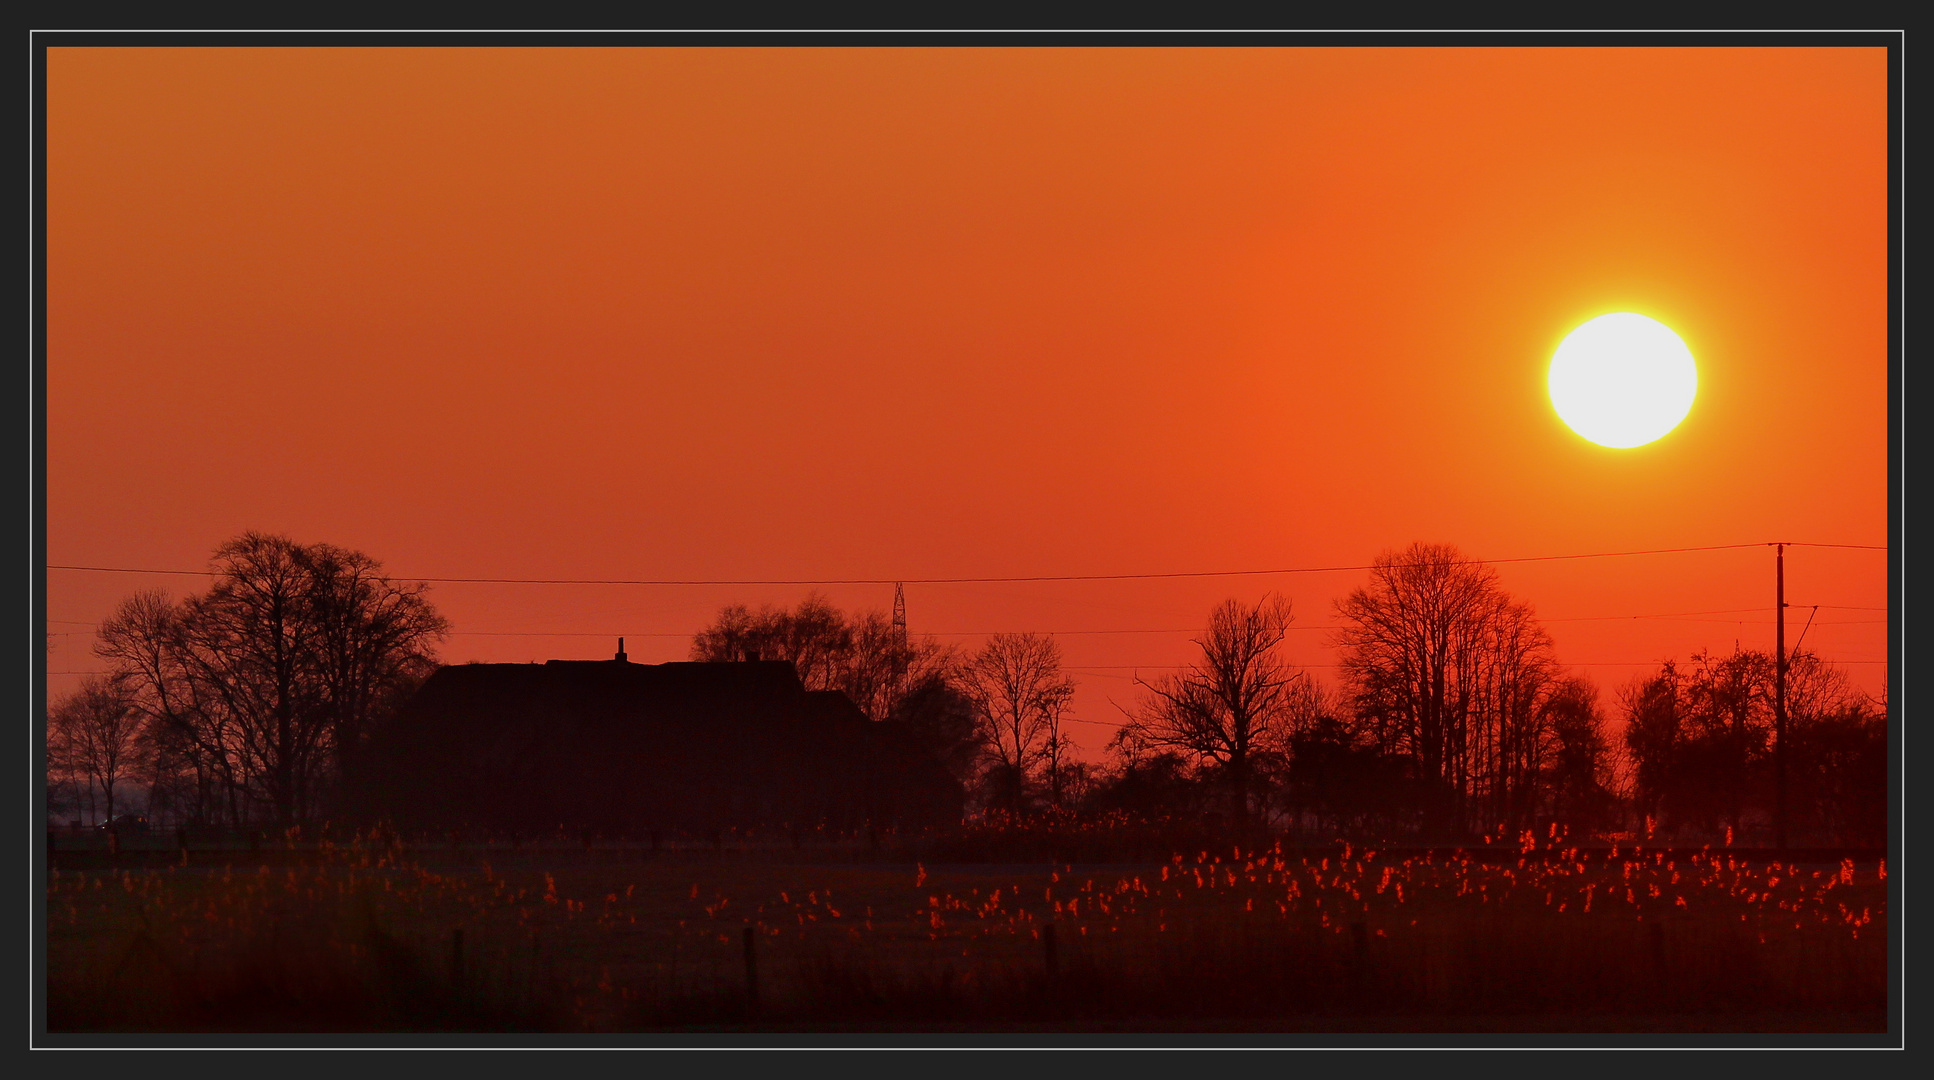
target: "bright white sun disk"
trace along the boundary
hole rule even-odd
[[[1671,329],[1651,318],[1633,313],[1614,313],[1593,318],[1572,331],[1554,352],[1547,380],[1553,407],[1569,427],[1588,440],[1610,448],[1633,448],[1653,441],[1673,430],[1688,415],[1697,390],[1697,368],[1688,347]]]

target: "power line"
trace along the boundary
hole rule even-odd
[[[1542,618],[1540,622],[1603,621],[1631,619],[1672,618],[1713,614],[1727,614],[1762,611],[1764,607],[1751,607],[1688,612],[1624,615]],[[1206,628],[1198,626],[1186,628],[1119,629],[1091,630],[1044,630],[1035,632],[1058,635],[1083,635],[1153,633],[1204,633]],[[1284,627],[1287,632],[1345,629],[1341,624],[1316,624]],[[937,636],[977,636],[1001,633],[1005,631],[928,631]],[[1717,620],[1732,623],[1739,620]]]
[[[502,632],[480,631],[449,631],[450,636],[493,636],[516,637],[581,637],[602,638],[623,636],[645,638],[689,638],[696,635],[685,632],[628,632],[623,634],[592,632]]]
[[[1547,618],[1540,622],[1598,621],[1683,618],[1703,615],[1760,612],[1763,606],[1688,612]],[[1066,630],[1060,629],[1035,630],[1031,632],[1054,636],[1139,634],[1197,634],[1206,632],[1206,627],[1180,628],[1135,628]],[[602,632],[520,632],[452,631],[451,636],[497,636],[520,637],[550,636],[571,637],[609,637],[618,635]],[[989,636],[1012,631],[956,631],[934,630],[922,632],[928,636]],[[1318,624],[1303,626],[1287,626],[1286,631],[1320,631],[1346,629],[1342,624]],[[671,638],[695,636],[689,633],[671,632],[628,633],[628,636]],[[1824,621],[1821,625],[1857,625],[1880,624],[1885,620]],[[1723,619],[1706,621],[1733,623],[1752,620]],[[1887,610],[1848,607],[1843,610]],[[1827,609],[1833,605],[1811,605]]]
[[[1750,619],[1688,618],[1675,619],[1679,621],[1739,625],[1752,625],[1761,626],[1777,621],[1770,616]],[[1886,625],[1889,620],[1824,620],[1817,625]],[[1802,607],[1807,605],[1790,605],[1794,607]]]
[[[1062,665],[1064,670],[1105,677],[1126,678],[1131,677],[1105,674],[1114,671],[1167,671],[1184,665],[1167,662],[1163,663],[1102,665]],[[1600,661],[1560,662],[1561,667],[1650,667],[1659,665],[1664,661],[1656,660],[1638,661]],[[1886,659],[1870,660],[1835,659],[1824,661],[1829,665],[1883,665],[1892,662]],[[107,669],[85,671],[79,670],[47,671],[46,675],[80,675],[107,674]],[[1292,664],[1292,667],[1331,669],[1342,667],[1339,663]]]
[[[958,584],[1169,579],[1363,571],[1378,568],[1376,564],[1236,570],[1070,575],[991,576],[982,577],[846,579],[586,579],[463,577],[398,577],[402,580],[446,584],[639,585],[652,586],[885,585],[900,582],[918,584]],[[1457,565],[1481,565],[1572,560],[1726,550],[1773,546],[1767,542],[1538,556],[1456,560]],[[68,565],[47,565],[48,570],[219,577],[217,571],[201,571]],[[1886,546],[1843,544],[1788,544],[1794,546],[1887,550]],[[1415,565],[1395,563],[1391,567]]]
[[[97,572],[173,575],[202,576],[218,576],[212,571],[193,571],[80,566],[50,564],[45,568],[51,570],[63,570]]]
[[[494,636],[518,638],[543,637],[603,638],[622,636],[645,638],[687,638],[695,635],[690,632],[647,632],[627,631],[622,634],[608,631],[586,632],[536,631],[476,631],[459,630],[447,632],[449,636]],[[1540,622],[1609,621],[1688,618],[1701,615],[1759,612],[1761,607],[1691,612],[1544,618]],[[1197,634],[1207,632],[1205,627],[1158,628],[1043,630],[1033,632],[1056,636],[1143,634]],[[954,631],[936,630],[923,632],[929,636],[989,636],[1011,631]],[[1285,627],[1289,631],[1322,631],[1344,629],[1339,623]],[[1819,625],[1883,625],[1888,620],[1826,620]],[[1829,605],[1797,605],[1823,609],[1881,611],[1888,609]],[[45,631],[46,636],[82,636],[93,631]],[[1727,623],[1768,620],[1709,619],[1700,621]],[[66,624],[98,626],[73,620],[47,620]]]
[[[643,638],[688,638],[696,635],[688,632],[627,632],[622,635],[606,632],[449,631],[449,636],[554,637],[601,638],[623,636]],[[1142,634],[1198,634],[1206,632],[1204,627],[1182,628],[1075,630],[1041,630],[1032,632],[1052,636]],[[1547,622],[1586,621],[1604,621],[1677,618],[1685,616],[1674,614],[1580,617],[1541,620]],[[955,631],[935,630],[922,632],[925,636],[946,637],[968,637],[991,636],[1012,631]],[[1822,621],[1819,625],[1883,625],[1885,620]],[[1339,624],[1286,627],[1290,631],[1318,631],[1344,629]],[[1730,623],[1765,620],[1716,619],[1695,621]],[[68,636],[85,632],[54,632],[53,636]],[[1759,611],[1759,608],[1727,610]]]
[[[1538,620],[1544,622],[1590,621],[1607,621],[1623,619],[1666,618],[1680,618],[1705,615],[1722,614],[1730,614],[1762,611],[1763,607],[1757,606],[1748,608],[1722,609],[1715,609],[1698,611],[1641,615],[1633,615],[1545,618]]]

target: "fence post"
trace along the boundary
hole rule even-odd
[[[749,925],[744,928],[742,935],[748,1012],[748,1016],[756,1016],[759,1010],[759,994],[756,957],[756,929]]]

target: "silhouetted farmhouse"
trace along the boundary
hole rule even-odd
[[[840,691],[806,691],[790,661],[629,663],[621,645],[615,660],[446,666],[434,673],[370,748],[361,786],[366,809],[406,829],[460,827],[524,831],[581,830],[640,836],[652,830],[704,833],[717,829],[855,829],[867,824],[911,829],[958,824],[964,799],[962,787],[896,722],[873,722]]]

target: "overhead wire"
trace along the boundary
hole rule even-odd
[[[1172,579],[1361,571],[1377,569],[1379,564],[1216,571],[1191,571],[1115,574],[1000,576],[936,578],[808,579],[621,579],[401,577],[397,580],[444,584],[516,584],[683,586],[949,584]],[[1886,551],[1887,546],[1804,542],[1744,543],[1537,556],[1456,560],[1461,565],[1491,565],[1746,549],[1776,545]],[[677,632],[609,633],[546,631],[453,631],[451,636],[534,637],[604,637],[679,638],[691,635]],[[1696,616],[1760,611],[1759,607],[1653,614],[1555,617],[1542,620],[1548,622],[1690,619]],[[49,564],[45,569],[62,571],[218,577],[218,572],[165,569]],[[1083,635],[1199,633],[1201,628],[1124,628],[1112,629],[1040,631],[1052,635]],[[1813,605],[1817,609],[1887,612],[1890,608],[1849,605]],[[932,631],[931,636],[987,636],[1001,631]],[[1645,662],[1584,662],[1572,666],[1644,666]],[[1337,630],[1336,623],[1289,627],[1295,631]],[[46,620],[67,625],[93,625],[80,620]],[[1887,663],[1883,661],[1840,661],[1844,663]],[[1120,665],[1119,669],[1138,669],[1141,665]],[[49,636],[75,636],[81,630]],[[1413,564],[1383,563],[1386,568]],[[91,674],[61,671],[47,674]],[[1070,666],[1071,670],[1100,670]]]
[[[952,584],[1172,579],[1364,571],[1378,568],[1378,564],[1207,571],[1189,571],[1104,574],[937,577],[933,578],[697,579],[543,578],[400,576],[396,579],[425,583],[470,584],[697,586]],[[1456,565],[1489,565],[1729,550],[1773,546],[1775,542],[1693,546],[1555,555],[1455,560]],[[185,570],[48,564],[46,570],[198,576],[220,576],[215,570]],[[1887,550],[1886,546],[1781,542],[1787,546]],[[1391,568],[1418,564],[1385,563]]]

